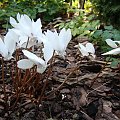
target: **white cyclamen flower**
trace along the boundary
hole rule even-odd
[[[48,29],[46,33],[45,31],[44,39],[48,40],[51,44],[53,48],[57,53],[59,55],[63,56],[64,57],[66,53],[65,51],[69,42],[71,39],[72,38],[71,31],[70,29],[66,30],[67,29],[63,28],[58,35],[57,31],[53,32],[49,30]]]
[[[120,41],[114,41],[110,39],[106,39],[106,42],[111,47],[116,49],[114,49],[102,54],[102,55],[117,55],[117,54],[120,54],[120,47],[119,46],[120,45]],[[116,43],[118,43],[116,44]],[[117,44],[119,44],[117,45]]]
[[[37,72],[39,73],[43,73],[46,69],[48,65],[47,64],[49,60],[50,60],[53,55],[53,50],[47,43],[44,45],[43,52],[44,56],[44,60],[41,58],[37,56],[33,53],[26,50],[22,50],[23,54],[29,59],[25,59],[19,60],[17,64],[18,68],[25,69],[29,69],[33,67],[35,65],[37,65]]]
[[[95,57],[95,49],[92,43],[87,43],[84,47],[84,45],[80,43],[77,45],[83,57],[84,56],[88,56],[91,55],[94,59]]]
[[[115,48],[120,47],[116,44],[117,42],[120,46],[120,41],[114,41],[110,39],[106,39],[106,42],[110,47]]]
[[[4,58],[5,60],[9,60],[14,57],[12,55],[16,48],[16,39],[18,39],[18,36],[12,31],[10,29],[4,38],[4,42],[0,37],[0,53]]]
[[[23,15],[17,14],[17,22],[14,18],[10,17],[10,22],[13,27],[14,27],[13,30],[15,33],[19,35],[19,45],[22,45],[19,47],[26,47],[26,44],[28,48],[34,45],[36,45],[37,41],[39,43],[43,42],[41,40],[42,35],[42,31],[41,26],[42,28],[41,20],[39,19],[38,18],[36,22],[35,22],[29,18],[30,17],[24,14]]]
[[[103,55],[115,55],[120,54],[120,48],[116,48],[114,49],[102,54]]]

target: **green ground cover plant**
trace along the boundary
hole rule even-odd
[[[40,17],[42,19],[47,22],[49,21],[49,22],[55,18],[60,16],[66,14],[67,8],[70,6],[67,3],[62,0],[37,0],[39,1],[34,0],[30,1],[32,0],[13,0],[7,1],[9,0],[4,0],[0,2],[0,20],[2,24],[1,24],[4,28],[9,27],[5,25],[8,23],[9,19],[10,15],[11,16],[15,17],[15,14],[19,13],[23,14],[27,14],[28,15],[32,17],[30,18],[36,19]]]

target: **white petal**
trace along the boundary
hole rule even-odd
[[[19,60],[17,63],[17,67],[21,69],[29,69],[33,67],[34,63],[28,59],[21,59],[23,60]]]
[[[59,39],[61,44],[61,48],[63,46],[64,51],[65,50],[72,37],[71,32],[71,30],[70,29],[66,30],[64,29],[66,28],[63,28],[60,33],[59,35]]]
[[[62,49],[64,49],[65,50],[67,46],[67,41],[66,36],[67,38],[66,33],[66,31],[64,27],[60,32],[59,34],[59,38],[58,41],[60,42],[57,42],[61,48]]]
[[[28,36],[22,35],[24,36],[20,36],[19,38],[19,42],[21,46],[21,48],[24,43],[27,43],[28,39]],[[26,47],[26,46],[25,45],[25,47]]]
[[[18,22],[20,22],[21,17],[19,13],[18,12],[17,17]]]
[[[15,50],[16,46],[16,43],[17,39],[16,41],[17,37],[16,35],[13,31],[9,31],[6,35],[4,39],[5,46],[6,46],[8,50],[10,55],[12,55]]]
[[[115,55],[120,54],[120,48],[115,48],[117,49],[114,49],[108,52],[101,54],[104,55]]]
[[[43,52],[44,54],[44,58],[46,62],[46,63],[50,60],[53,55],[53,51],[54,51],[52,46],[51,45],[49,41],[45,43],[44,44]]]
[[[79,43],[79,47],[78,47],[80,51],[83,56],[89,56],[89,54],[87,50],[86,51],[86,47]]]
[[[93,44],[91,43],[87,43],[86,46],[87,51],[90,53],[95,54],[95,50]]]
[[[109,39],[106,39],[106,42],[109,46],[113,48],[117,48],[118,47],[113,40]]]
[[[32,21],[32,31],[31,31],[33,35],[36,39],[37,40],[38,40],[40,44],[42,42],[40,38],[42,38],[42,34],[43,36],[42,31],[41,26],[42,28],[41,20],[39,18],[36,22]]]
[[[60,31],[59,36],[60,38],[65,39],[63,38],[66,32],[66,29],[64,28]]]
[[[24,33],[18,29],[13,28],[13,29],[10,30],[14,31],[17,35],[21,36],[25,34]]]
[[[77,48],[80,46],[78,45],[73,46],[76,48]]]
[[[36,22],[32,21],[32,29],[34,34],[39,34],[37,33],[42,31],[41,28],[42,26],[40,18],[39,20],[38,18]]]
[[[57,32],[53,32],[49,30],[48,29],[46,33],[45,31],[45,34],[46,38],[44,39],[48,40],[51,44],[54,50],[56,50],[56,51],[61,49],[60,44],[59,38]]]
[[[21,18],[18,26],[19,30],[23,32],[25,34],[29,36],[31,36],[32,26],[32,22],[30,18],[26,15],[21,15]]]
[[[26,50],[22,50],[22,51],[27,58],[28,56],[28,60],[29,59],[35,63],[37,65],[43,64],[42,65],[44,66],[46,64],[44,60],[38,57],[34,54],[33,53]]]
[[[12,17],[10,17],[10,23],[13,27],[17,27],[17,23],[18,24],[14,18]]]
[[[8,50],[5,45],[2,39],[0,37],[0,53],[3,57],[7,57],[8,55]]]

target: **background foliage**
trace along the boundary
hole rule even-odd
[[[9,17],[11,16],[15,17],[18,12],[22,14],[26,14],[31,17],[31,18],[36,19],[39,17],[45,21],[50,21],[54,18],[60,16],[62,15],[60,14],[66,14],[68,4],[62,0],[2,0],[0,3],[0,18],[1,24],[8,22]]]
[[[5,27],[3,28],[8,28],[9,17],[11,16],[15,17],[18,12],[22,14],[26,14],[31,17],[31,18],[36,19],[40,17],[44,22],[49,22],[53,20],[54,18],[58,17],[67,18],[68,13],[71,13],[70,17],[69,15],[69,20],[63,22],[55,26],[59,26],[59,28],[69,28],[72,30],[72,34],[74,37],[79,36],[86,36],[90,38],[93,42],[97,42],[101,47],[103,51],[104,50],[108,47],[106,47],[105,39],[110,38],[116,40],[120,40],[120,31],[112,26],[117,26],[117,28],[119,28],[120,22],[120,13],[119,15],[120,9],[120,1],[116,0],[82,0],[85,2],[82,11],[79,6],[80,6],[81,0],[1,0],[0,5],[0,26]]]
[[[118,27],[120,24],[120,0],[89,0],[91,1],[93,6],[94,6],[95,10],[99,15],[99,16],[103,18],[101,19],[108,23],[110,23],[115,26]]]

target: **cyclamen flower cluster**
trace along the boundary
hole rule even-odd
[[[57,33],[57,31],[51,32],[53,31],[47,30],[46,32],[42,32],[42,26],[40,18],[39,20],[38,18],[36,22],[32,19],[32,20],[26,15],[25,14],[21,15],[18,12],[17,16],[17,20],[16,20],[12,17],[10,17],[10,23],[13,27],[13,28],[8,30],[8,32],[5,37],[4,35],[4,39],[3,41],[1,37],[0,40],[0,54],[3,56],[4,60],[9,60],[14,57],[12,55],[16,49],[20,48],[24,49],[22,50],[23,54],[29,59],[24,59],[20,60],[17,62],[18,68],[25,69],[29,69],[31,68],[35,65],[37,65],[37,72],[42,73],[45,71],[48,65],[48,61],[52,58],[54,50],[58,55],[60,55],[64,57],[66,53],[65,51],[68,44],[71,39],[72,35],[71,36],[71,31],[70,29],[66,30],[64,27],[60,32],[61,33]],[[30,48],[34,46],[41,46],[41,44],[42,42],[44,47],[42,50],[44,58],[45,59],[43,59],[39,57],[35,54],[27,50],[26,49],[26,48]]]
[[[95,54],[95,49],[92,43],[89,42],[84,45],[81,43],[80,43],[74,47],[78,47],[78,48],[81,53],[83,57],[87,57],[91,58],[92,56],[92,59],[95,59],[96,55]]]

